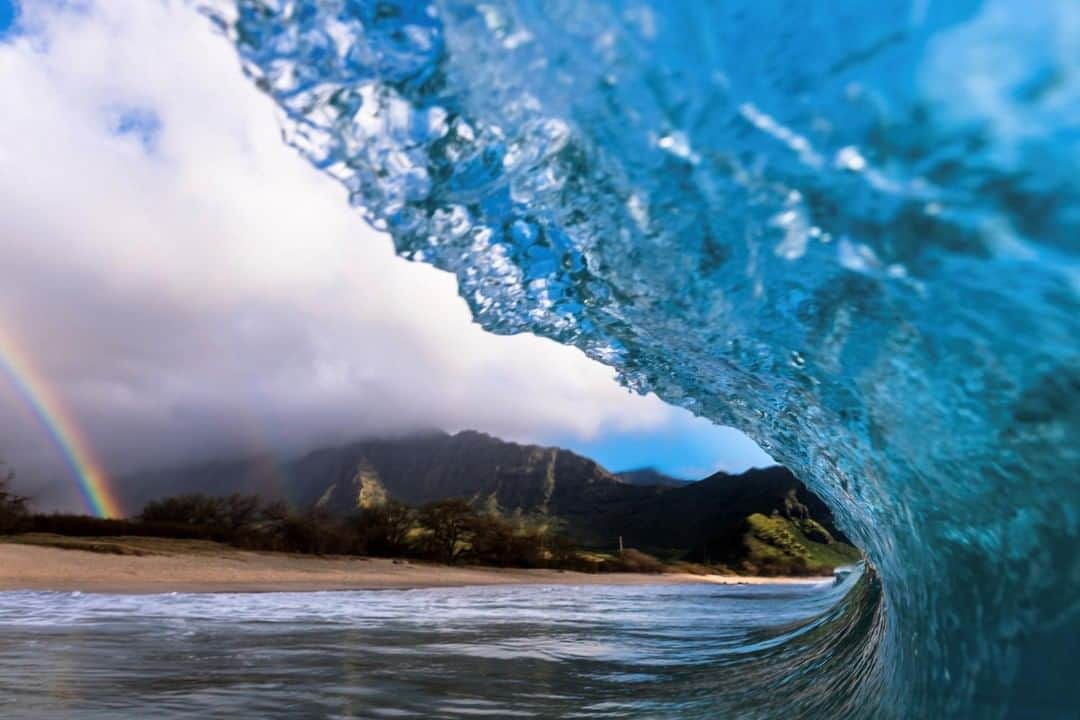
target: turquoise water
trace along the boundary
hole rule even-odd
[[[859,635],[844,589],[827,584],[808,586],[530,586],[393,591],[241,594],[181,594],[130,596],[30,592],[0,593],[0,716],[7,718],[205,718],[209,717],[334,718],[418,717],[429,718],[720,718],[820,717],[851,712],[853,698],[842,688],[799,681],[820,666],[853,662],[862,642],[833,647],[834,638]],[[865,580],[851,595],[873,606],[874,584]]]
[[[656,0],[424,0],[208,0],[211,17],[236,46],[243,69],[282,111],[284,138],[320,170],[339,180],[360,212],[392,235],[400,255],[454,272],[477,321],[495,333],[534,332],[574,346],[616,369],[626,384],[745,431],[818,493],[880,572],[886,630],[864,636],[857,663],[814,668],[817,686],[842,688],[864,701],[863,714],[914,717],[1077,717],[1080,703],[1074,665],[1080,640],[1080,133],[1080,4],[1073,0],[891,0],[672,2]]]

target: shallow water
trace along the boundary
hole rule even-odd
[[[811,657],[790,657],[791,648],[811,649],[815,627],[832,622],[844,589],[825,585],[732,586],[524,586],[387,591],[243,594],[180,594],[132,596],[30,592],[0,593],[0,716],[7,718],[226,717],[581,717],[798,717],[813,706],[784,705],[792,695],[773,687],[771,701],[760,701],[770,682]]]

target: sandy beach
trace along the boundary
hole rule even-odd
[[[595,574],[550,570],[454,567],[380,558],[336,557],[317,557],[275,553],[247,552],[208,542],[158,540],[151,538],[111,538],[91,541],[75,539],[72,544],[95,542],[97,552],[0,540],[0,590],[39,590],[117,593],[314,591],[358,589],[401,589],[410,588],[525,584],[606,585],[702,583],[729,584],[819,583],[823,578],[768,578],[676,573],[654,574],[616,573]]]

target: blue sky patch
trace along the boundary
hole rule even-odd
[[[635,431],[607,431],[590,440],[583,440],[567,435],[542,438],[542,442],[570,449],[593,459],[613,472],[650,467],[683,479],[698,480],[720,469],[737,473],[754,466],[765,467],[776,463],[755,443],[736,429],[701,422],[676,421],[665,428]]]
[[[138,139],[146,151],[150,152],[154,149],[162,127],[161,120],[155,111],[145,108],[122,108],[115,114],[111,129],[114,134],[121,136],[129,135]]]
[[[0,39],[7,35],[14,23],[17,13],[17,8],[13,0],[0,0]]]

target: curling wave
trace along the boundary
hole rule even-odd
[[[1080,273],[1077,265],[1080,205],[1080,5],[1067,0],[1026,3],[997,0],[778,3],[744,0],[713,4],[630,0],[593,1],[218,0],[207,11],[236,45],[246,72],[281,107],[287,141],[347,188],[352,202],[392,236],[401,255],[453,271],[476,319],[494,333],[534,332],[573,345],[617,369],[624,383],[744,430],[824,497],[881,574],[882,603],[858,603],[861,652],[849,662],[803,668],[775,686],[791,709],[817,687],[830,687],[841,715],[924,717],[1059,716],[1080,709],[1080,687],[1068,678],[1080,627],[1080,421]]]

